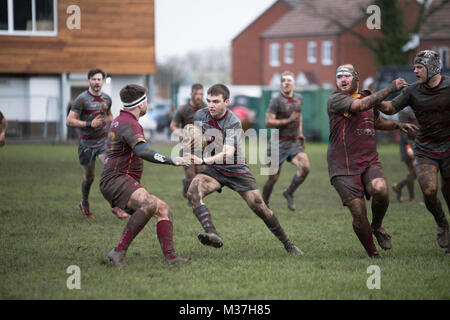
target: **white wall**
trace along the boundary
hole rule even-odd
[[[0,110],[8,120],[15,121],[25,121],[29,118],[28,101],[28,97],[25,95],[28,91],[28,78],[23,78],[4,76],[0,76]]]
[[[33,76],[29,78],[29,83],[28,94],[30,98],[29,101],[29,117],[26,121],[35,122],[46,122],[44,121],[54,122],[58,121],[61,110],[59,99],[60,91],[60,76]]]

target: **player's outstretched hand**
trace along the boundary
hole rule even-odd
[[[403,88],[408,86],[408,84],[404,79],[399,77],[391,82],[390,88],[391,92],[395,92],[400,90]]]
[[[400,130],[406,133],[410,133],[419,131],[419,127],[414,124],[408,123],[399,123],[398,125]]]
[[[172,162],[173,162],[175,166],[183,166],[188,167],[190,165],[189,161],[188,161],[185,159],[181,157],[174,157],[173,159],[172,157]]]

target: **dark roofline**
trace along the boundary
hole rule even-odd
[[[281,1],[282,2],[289,6],[284,0],[276,0],[272,5],[263,12],[251,22],[240,32],[234,37],[232,38],[231,42],[232,42],[236,39],[242,34],[251,26],[259,19],[268,11],[277,4],[277,3]]]
[[[339,36],[342,32],[340,31],[338,32],[332,32],[312,33],[302,33],[288,34],[269,36],[264,36],[260,35],[260,38],[265,39],[279,39],[284,38],[303,37],[307,37],[326,36]]]

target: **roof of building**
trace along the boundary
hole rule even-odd
[[[330,18],[340,17],[338,18],[346,27],[350,26],[363,17],[363,7],[367,7],[371,0],[354,0],[350,1],[346,0],[305,0],[275,23],[262,34],[263,38],[294,36],[304,36],[322,34],[338,34],[340,31],[339,27],[334,24],[330,23]]]
[[[273,38],[280,37],[330,35],[342,33],[342,29],[329,20],[337,18],[346,27],[350,27],[362,19],[368,6],[374,1],[371,0],[303,0],[294,8],[265,31],[261,36],[264,38]],[[450,15],[450,3],[447,3],[443,8],[435,13],[427,25],[424,25],[422,31],[423,39],[450,39],[450,25],[448,18]],[[433,6],[440,2],[434,0]],[[444,25],[446,28],[435,29]]]

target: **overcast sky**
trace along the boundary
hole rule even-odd
[[[210,48],[224,47],[231,44],[231,40],[246,27],[256,18],[274,3],[277,0],[155,0],[155,29],[156,55],[157,61],[162,62],[169,56],[182,56],[191,51],[195,51]]]

